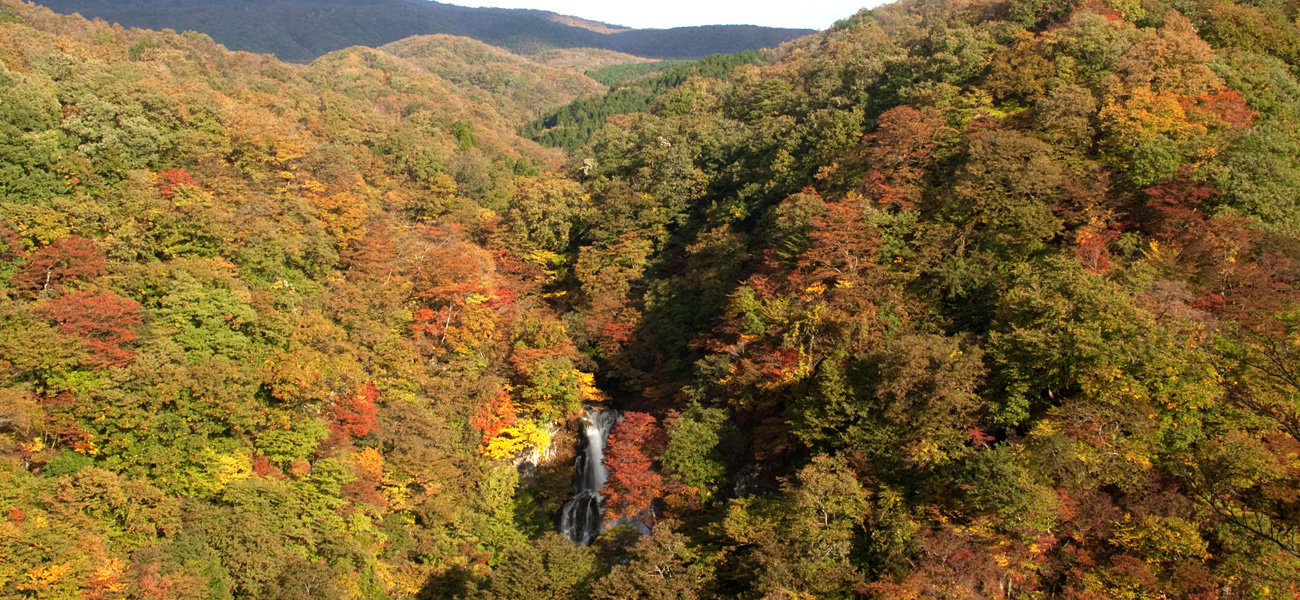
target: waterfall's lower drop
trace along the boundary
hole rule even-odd
[[[560,521],[560,532],[575,542],[589,545],[603,530],[602,498],[599,492],[605,482],[607,473],[602,463],[606,438],[610,430],[621,416],[617,410],[603,409],[589,409],[584,418],[584,448],[575,461],[574,496],[563,506]]]

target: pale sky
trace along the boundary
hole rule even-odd
[[[715,24],[749,24],[779,27],[826,29],[836,21],[851,16],[865,6],[881,5],[885,0],[586,0],[440,0],[446,3],[466,6],[539,9],[613,24],[639,28],[655,28]]]

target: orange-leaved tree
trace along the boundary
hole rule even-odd
[[[657,419],[649,414],[640,412],[628,412],[609,434],[604,454],[603,464],[609,472],[609,476],[601,492],[606,501],[606,520],[611,522],[634,517],[650,508],[653,501],[663,493],[663,478],[654,468],[654,461],[666,444],[666,436]]]
[[[88,280],[103,274],[106,268],[106,257],[92,241],[76,236],[69,236],[56,241],[32,253],[24,266],[11,277],[10,283],[14,288],[29,292],[38,292],[42,295],[46,295],[66,281],[80,279]]]
[[[345,445],[354,439],[364,437],[378,430],[376,401],[379,394],[374,382],[363,384],[356,393],[334,400],[328,407],[331,434],[326,443],[331,446]]]
[[[88,363],[101,368],[124,366],[132,360],[136,353],[125,346],[137,339],[136,327],[142,324],[140,305],[135,301],[109,293],[79,291],[49,300],[43,307],[45,314],[59,324],[60,333],[81,338],[89,351]]]

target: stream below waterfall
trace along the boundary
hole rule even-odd
[[[583,450],[576,456],[574,468],[574,495],[562,508],[560,519],[560,532],[573,541],[582,544],[590,544],[604,529],[602,499],[600,492],[608,475],[603,465],[605,443],[610,429],[622,418],[618,410],[589,408],[583,419]]]

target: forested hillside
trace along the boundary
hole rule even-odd
[[[772,47],[811,32],[812,30],[735,25],[721,25],[659,29],[634,29],[536,10],[467,7],[427,0],[47,0],[46,5],[59,12],[97,18],[127,26],[202,32],[233,49],[270,53],[286,61],[307,62],[329,52],[356,45],[379,46],[412,36],[438,34],[465,36],[514,51],[532,54],[559,48],[599,48],[653,58],[696,58],[717,53],[728,53]]]
[[[566,68],[577,70],[597,70],[611,66],[645,62],[658,62],[653,60],[613,51],[591,48],[568,48],[551,50],[529,55],[530,59],[548,66]]]
[[[420,64],[380,50],[347,49],[299,69],[263,56],[227,52],[206,37],[110,28],[5,0],[0,19],[0,273],[5,283],[0,295],[0,598],[394,598],[415,596],[434,577],[458,568],[481,577],[508,551],[552,528],[547,506],[517,488],[517,470],[501,457],[539,449],[568,434],[554,426],[598,393],[557,316],[535,294],[545,259],[509,250],[514,230],[542,217],[535,206],[582,196],[579,184],[537,171],[557,165],[560,156],[512,134],[517,121],[459,94]],[[546,98],[552,82],[541,82],[533,92]]]
[[[693,78],[726,79],[737,66],[763,64],[766,59],[757,50],[732,54],[719,54],[706,57],[698,61],[666,61],[629,63],[606,66],[586,73],[593,79],[609,87],[604,95],[579,98],[520,127],[519,133],[544,145],[572,151],[589,144],[594,133],[603,127],[608,119],[615,115],[644,112],[651,109],[656,100]]]
[[[583,316],[598,362],[640,399],[610,436],[608,463],[640,476],[611,476],[609,509],[618,516],[650,508],[660,520],[592,590],[593,597],[892,598],[1291,598],[1300,591],[1300,395],[1296,292],[1300,183],[1295,8],[1218,2],[902,2],[845,20],[828,32],[783,46],[771,67],[742,67],[725,83],[696,79],[662,97],[649,114],[615,117],[571,163],[599,206],[623,225],[590,229],[573,252],[573,309]]]
[[[605,91],[605,85],[572,68],[548,67],[528,59],[468,38],[441,35],[412,37],[383,46],[379,49],[402,58],[435,74],[459,96],[493,108],[497,113],[518,123],[535,119],[546,108],[563,105],[580,97],[595,96]]]
[[[1300,595],[1300,161],[1300,39],[1294,5],[1221,1],[914,0],[860,13],[819,34],[713,72],[694,64],[639,111],[615,115],[566,157],[513,134],[524,114],[545,114],[583,91],[549,77],[529,78],[511,58],[429,39],[335,52],[301,68],[219,47],[206,37],[122,30],[0,0],[0,329],[0,596],[21,598],[930,599],[1292,599]],[[588,546],[554,532],[572,487],[579,416],[591,405],[623,412],[603,445],[605,532]],[[518,94],[496,97],[497,74],[516,82]]]

